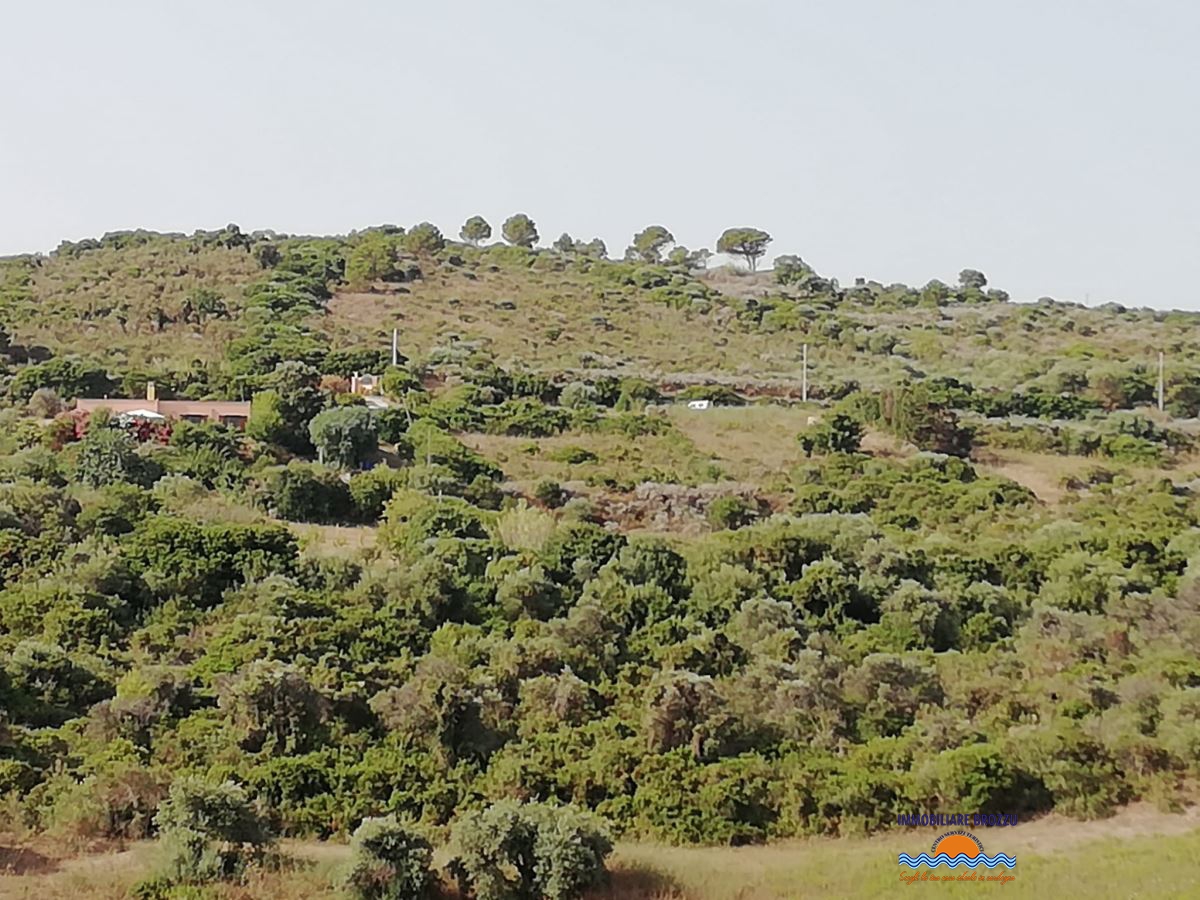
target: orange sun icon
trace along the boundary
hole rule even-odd
[[[979,855],[981,849],[977,841],[971,836],[964,834],[947,834],[940,839],[933,848],[933,856],[944,853],[951,857],[962,856],[973,858]]]

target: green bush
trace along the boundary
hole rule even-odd
[[[351,861],[342,879],[343,887],[357,900],[418,900],[429,895],[432,887],[432,847],[409,823],[390,816],[364,819],[352,835],[350,843]]]
[[[278,516],[291,521],[310,522],[337,522],[347,520],[355,507],[350,488],[335,471],[323,465],[294,461],[285,466],[268,471],[265,483],[267,501]]]
[[[598,461],[598,457],[594,452],[578,446],[566,446],[547,454],[549,459],[571,465],[579,465]]]
[[[485,408],[486,429],[489,433],[513,436],[544,437],[557,434],[569,427],[571,423],[571,415],[561,408],[548,406],[535,399],[522,397],[506,401],[496,406]]]
[[[355,468],[377,449],[376,423],[372,413],[364,407],[345,406],[323,411],[315,416],[309,424],[309,434],[323,461],[342,468]]]
[[[386,503],[396,491],[408,485],[408,476],[406,470],[392,469],[386,466],[377,466],[369,471],[354,474],[349,481],[349,490],[358,520],[365,522],[375,522],[382,516]]]
[[[560,507],[564,504],[568,496],[565,490],[556,481],[544,480],[537,483],[534,488],[533,495],[537,501],[552,509]]]
[[[594,817],[575,808],[501,801],[480,812],[467,813],[460,818],[453,831],[458,854],[451,866],[467,890],[478,900],[571,900],[582,896],[585,891],[600,884],[605,875],[604,860],[611,851],[611,843],[604,829]]]
[[[863,432],[862,425],[845,414],[835,414],[828,420],[800,434],[799,439],[807,457],[815,452],[819,454],[838,453],[855,453],[859,451]]]
[[[81,483],[97,486],[125,482],[148,487],[161,475],[163,469],[152,460],[139,454],[137,442],[123,430],[113,427],[90,428],[80,444],[76,464],[76,477]]]
[[[737,496],[727,496],[714,499],[708,506],[706,510],[706,517],[709,523],[716,529],[735,529],[743,527],[751,523],[757,516],[757,506],[745,498]]]
[[[166,875],[173,880],[206,882],[240,877],[249,865],[262,859],[271,842],[271,836],[264,823],[252,807],[243,789],[230,782],[219,784],[189,777],[178,779],[172,784],[167,798],[161,805],[155,819],[164,850]]]

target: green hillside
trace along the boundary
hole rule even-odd
[[[736,859],[757,871],[764,897],[794,879],[845,894],[839,849],[797,860],[790,840],[871,836],[870,889],[892,884],[893,848],[929,846],[897,817],[928,813],[1103,819],[1138,801],[1171,815],[1193,803],[1200,766],[1200,499],[1194,423],[1200,396],[1191,314],[1013,303],[969,269],[952,284],[839,286],[787,254],[765,273],[700,268],[704,254],[666,249],[665,230],[641,232],[627,261],[608,259],[596,241],[530,249],[532,223],[513,217],[501,245],[450,243],[430,224],[323,239],[243,234],[237,227],[185,237],[126,232],[0,263],[3,386],[0,395],[0,804],[0,855],[21,863],[150,839],[87,897],[428,896],[731,896],[735,886],[684,871],[691,856],[656,845],[769,845]],[[74,397],[141,397],[152,380],[160,397],[249,399],[246,431],[213,422],[162,421],[73,408]],[[0,891],[73,891],[80,871],[64,863],[63,877],[0,879]],[[1183,883],[1192,835],[1162,842],[1163,886]],[[350,390],[354,372],[383,376],[373,403]],[[343,841],[337,872],[305,863]],[[1159,352],[1165,353],[1165,409],[1156,403]],[[801,399],[803,345],[808,345],[811,394]],[[404,358],[391,365],[393,327]]]
[[[388,347],[393,326],[400,329],[406,356],[432,360],[454,343],[478,346],[502,363],[552,373],[592,369],[657,378],[735,378],[747,384],[800,381],[800,345],[809,343],[814,395],[830,395],[849,382],[881,387],[905,378],[947,375],[983,388],[1063,390],[1128,403],[1144,402],[1159,350],[1168,354],[1172,393],[1193,393],[1200,377],[1191,359],[1198,344],[1195,313],[1089,308],[1043,300],[1035,304],[1013,304],[998,290],[937,282],[914,288],[870,282],[841,288],[796,264],[756,275],[725,268],[710,272],[666,260],[611,261],[577,250],[536,250],[500,244],[483,248],[373,230],[339,239],[255,238],[230,229],[187,237],[135,232],[62,246],[47,256],[11,258],[0,263],[0,312],[15,343],[60,354],[78,354],[109,367],[139,368],[176,384],[197,364],[205,365],[216,388],[230,361],[230,341],[283,318],[305,334],[304,350],[319,363],[321,351]],[[319,277],[330,295],[285,304],[247,294],[285,270]],[[1131,397],[1115,396],[1109,382],[1126,378],[1140,382]]]

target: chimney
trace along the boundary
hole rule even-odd
[[[146,387],[146,400],[152,403],[157,400],[156,389],[155,385],[153,381],[148,381]]]

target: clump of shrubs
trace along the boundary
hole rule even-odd
[[[613,846],[605,830],[594,816],[570,806],[559,807],[538,803],[520,804],[513,801],[501,801],[482,811],[467,813],[460,818],[453,832],[458,853],[451,866],[463,889],[478,900],[508,900],[512,898],[541,898],[545,900],[572,900],[601,883],[605,875],[604,861]]]
[[[569,496],[568,492],[557,482],[550,480],[544,480],[535,485],[534,492],[534,497],[538,502],[551,509],[559,508],[565,503]]]
[[[743,497],[732,495],[715,499],[707,506],[706,517],[710,525],[717,530],[737,529],[748,525],[757,518],[757,509],[755,505]]]
[[[272,841],[269,831],[252,806],[244,790],[234,783],[213,784],[197,778],[183,778],[174,782],[155,819],[165,854],[164,875],[173,882],[205,882],[239,878],[250,865],[262,861]]]
[[[433,882],[431,866],[433,852],[430,843],[410,824],[390,815],[385,817],[364,819],[350,839],[351,861],[342,878],[342,887],[356,900],[417,900],[430,895]]]

